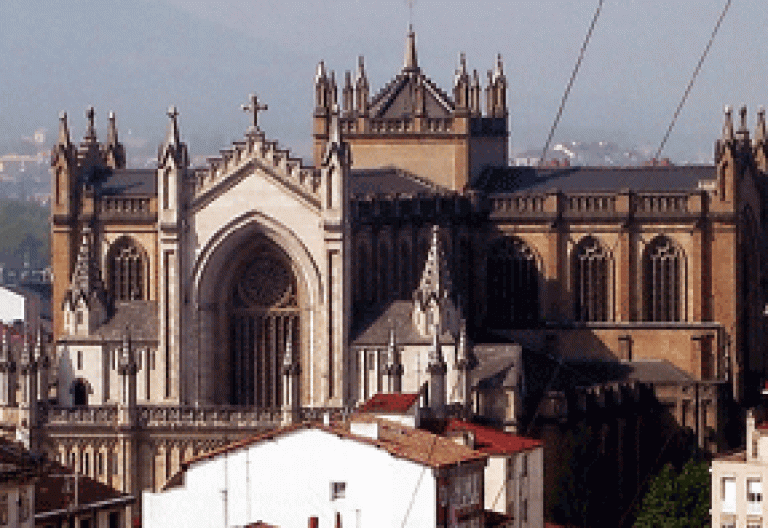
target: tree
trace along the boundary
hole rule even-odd
[[[669,528],[710,527],[709,507],[710,503],[711,485],[708,462],[690,460],[685,464],[679,474],[670,464],[666,465],[652,481],[639,509],[634,526],[636,528]]]

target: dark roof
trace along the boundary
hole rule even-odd
[[[358,408],[358,412],[365,413],[380,413],[403,414],[409,411],[418,400],[420,393],[377,393],[365,402]]]
[[[451,419],[447,424],[445,428],[445,433],[458,432],[470,432],[474,434],[474,449],[478,450],[491,455],[506,455],[513,454],[534,449],[543,445],[542,441],[498,430],[493,428],[456,419]]]
[[[567,192],[588,192],[628,190],[641,191],[697,190],[700,181],[714,179],[716,175],[714,165],[688,165],[681,166],[615,167],[584,167],[578,166],[559,168],[513,167],[502,167],[488,168],[473,182],[472,187],[490,193],[525,191],[545,192],[554,189]]]
[[[38,476],[45,470],[46,462],[44,459],[31,453],[20,443],[11,441],[0,436],[0,482],[16,482],[31,477]]]
[[[398,344],[427,344],[431,341],[431,336],[422,336],[414,325],[412,314],[414,305],[412,300],[396,300],[386,305],[373,307],[359,314],[352,332],[352,345],[384,345],[388,343],[390,329],[394,327]],[[441,342],[445,339],[454,340],[447,335],[441,336]]]
[[[41,477],[35,484],[35,515],[48,514],[67,514],[67,509],[70,505],[73,492],[67,493],[67,482],[74,490],[73,474],[72,470],[57,463],[51,463],[50,473]],[[78,502],[81,509],[90,509],[99,507],[103,502],[112,501],[133,502],[134,498],[98,481],[83,475],[78,475]]]
[[[471,386],[483,389],[505,387],[503,388],[513,387],[518,383],[514,376],[515,370],[515,359],[522,361],[522,356],[519,352],[519,345],[513,344],[485,344],[474,346],[472,352],[476,365],[470,372]]]
[[[100,185],[100,193],[103,195],[133,195],[152,196],[157,194],[156,179],[156,172],[152,169],[116,169],[107,173],[105,178]]]
[[[425,89],[425,116],[433,118],[446,118],[452,115],[454,106],[448,95],[444,92],[422,72],[420,67],[413,71],[404,71],[398,74],[371,99],[370,110],[372,116],[376,118],[399,118],[412,116],[416,107],[415,95],[417,85],[421,84]]]
[[[446,189],[430,181],[394,167],[385,167],[372,169],[352,169],[351,188],[351,195],[356,196],[362,196],[372,194],[409,194],[413,195],[427,193],[431,194],[447,192]]]
[[[146,340],[153,341],[157,340],[158,314],[157,303],[153,301],[128,301],[124,302],[117,302],[115,306],[115,314],[96,331],[102,338],[112,340],[121,340],[128,328],[132,340]]]

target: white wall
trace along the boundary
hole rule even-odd
[[[379,448],[354,440],[344,439],[318,429],[297,431],[215,459],[195,464],[187,471],[185,486],[156,494],[145,492],[143,497],[143,524],[145,528],[203,527],[220,528],[224,526],[225,512],[222,491],[227,490],[227,526],[241,526],[259,520],[279,526],[307,526],[309,516],[319,516],[320,528],[334,526],[336,511],[342,515],[342,525],[347,527],[436,526],[435,479],[432,470],[408,461],[393,457]],[[346,498],[331,501],[330,484],[335,481],[346,482]]]
[[[30,333],[35,333],[39,325],[39,309],[40,299],[33,292],[18,292],[2,286],[0,286],[0,321],[6,324],[11,324],[15,321],[20,320],[27,322]]]
[[[543,528],[543,448],[539,447],[531,450],[507,456],[490,456],[485,473],[485,509],[511,515],[515,518],[515,527],[526,528]],[[527,508],[527,512],[523,514],[523,507]],[[523,458],[527,459],[524,464]]]

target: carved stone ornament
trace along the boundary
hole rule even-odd
[[[293,305],[294,290],[293,279],[290,269],[279,259],[271,255],[262,255],[252,262],[246,269],[237,287],[239,296],[242,302],[247,305],[265,307]]]

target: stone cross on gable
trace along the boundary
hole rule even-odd
[[[258,112],[268,110],[268,106],[265,104],[260,104],[258,97],[254,94],[250,94],[250,104],[246,105],[242,105],[242,110],[245,112],[251,112],[253,116],[253,120],[252,129],[258,129]]]

